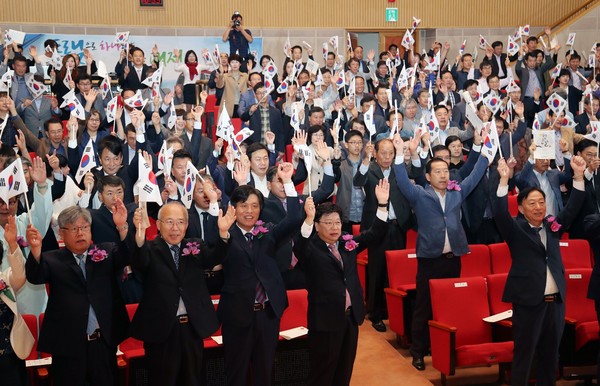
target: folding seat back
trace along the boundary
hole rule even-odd
[[[592,268],[592,259],[590,246],[587,240],[574,239],[560,240],[560,249],[563,262],[565,269],[578,268]]]
[[[417,266],[416,252],[415,249],[406,249],[402,250],[389,250],[385,252],[387,264],[389,284],[389,288],[398,289],[405,291],[415,289]]]
[[[508,273],[512,264],[512,260],[511,256],[510,251],[506,243],[489,244],[488,247],[490,251],[491,271],[493,274],[500,273]]]
[[[487,245],[475,244],[473,245],[469,245],[470,253],[461,256],[461,277],[485,276],[491,273],[489,249]]]

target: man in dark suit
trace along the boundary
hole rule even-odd
[[[62,211],[58,218],[59,234],[66,245],[64,249],[41,253],[42,238],[37,228],[31,227],[27,230],[27,239],[32,249],[26,263],[26,272],[28,281],[35,284],[49,284],[51,290],[40,335],[38,348],[52,355],[52,374],[55,385],[75,386],[92,385],[102,386],[116,385],[116,347],[126,336],[129,321],[124,303],[120,296],[115,280],[115,275],[128,261],[128,248],[124,242],[128,232],[126,208],[120,200],[113,208],[113,220],[119,232],[121,242],[93,245],[91,239],[91,216],[87,210],[76,206],[70,207]]]
[[[196,107],[195,110],[185,113],[185,129],[181,137],[183,141],[185,149],[190,152],[194,166],[199,170],[206,167],[208,157],[212,152],[214,148],[212,140],[202,134],[202,127],[201,118],[203,111],[203,107]]]
[[[275,146],[276,150],[282,154],[285,150],[285,137],[283,131],[283,124],[281,111],[275,107],[270,105],[267,96],[265,96],[265,88],[264,83],[258,82],[253,89],[257,100],[261,103],[253,104],[246,110],[242,113],[241,118],[244,121],[249,121],[249,127],[254,133],[246,140],[248,143],[259,142],[263,144],[267,143],[266,133],[270,131],[275,134],[276,141]]]
[[[131,60],[126,61],[125,58],[126,53],[122,50],[120,59],[115,66],[115,72],[118,76],[119,84],[122,89],[129,88],[135,90],[148,88],[149,87],[141,82],[147,78],[147,73],[150,67],[144,63],[145,59],[143,50],[138,47],[134,47],[128,52],[131,56]],[[157,63],[153,61],[153,66],[158,67]]]
[[[469,252],[468,243],[461,222],[461,204],[473,190],[487,169],[488,163],[487,158],[480,156],[472,173],[459,184],[449,185],[450,174],[447,162],[439,158],[433,158],[426,164],[426,175],[429,185],[425,188],[411,183],[406,172],[403,157],[396,157],[394,169],[396,174],[396,182],[399,189],[409,202],[415,213],[419,230],[416,253],[417,257],[416,300],[412,324],[412,345],[410,350],[413,358],[412,363],[414,367],[421,371],[426,368],[423,359],[429,348],[428,321],[432,316],[429,283],[430,279],[459,277],[461,268],[461,256]],[[397,154],[402,154],[403,142],[398,134],[393,138]],[[416,135],[409,144],[412,154],[420,142],[420,135]],[[486,137],[483,130],[482,137]]]
[[[594,120],[598,120],[598,115],[600,107],[600,98],[597,96],[592,96],[591,101],[589,97],[584,97],[584,113],[575,116],[575,122],[578,124],[575,128],[575,132],[579,134],[587,134],[591,129],[590,125],[590,121]]]
[[[219,210],[218,196],[219,192],[211,176],[204,173],[200,173],[201,180],[197,178],[193,193],[193,203],[188,211],[188,227],[186,231],[186,238],[200,238],[210,247],[214,247],[219,240],[217,223]],[[204,274],[210,295],[220,294],[221,288],[223,284],[223,275],[222,266],[220,262],[204,270]]]
[[[549,55],[545,55],[545,60],[539,67],[537,63],[537,55],[530,52],[519,58],[515,67],[515,71],[520,80],[520,85],[522,92],[522,100],[525,106],[526,117],[529,122],[533,116],[532,112],[538,111],[539,107],[539,95],[545,88],[544,73],[554,67],[555,63]]]
[[[369,249],[368,294],[369,317],[374,328],[381,333],[387,330],[382,320],[386,318],[386,303],[384,291],[387,275],[385,255],[386,250],[402,249],[406,248],[406,234],[411,224],[411,210],[408,202],[396,183],[396,176],[392,166],[396,154],[403,155],[402,149],[397,154],[391,140],[386,138],[379,141],[375,144],[374,151],[375,162],[370,161],[372,154],[366,154],[353,180],[354,186],[363,187],[365,194],[361,226],[365,229],[371,226],[375,219],[378,205],[375,189],[382,178],[387,178],[390,183],[390,194],[388,220],[389,225],[387,229],[386,235],[380,244]],[[367,147],[368,151],[373,148]]]
[[[488,60],[492,66],[492,74],[498,75],[499,78],[502,79],[506,78],[508,74],[507,69],[506,62],[507,54],[503,52],[503,42],[499,41],[494,41],[491,46],[492,50],[487,52],[486,55]]]
[[[387,225],[387,204],[389,197],[389,182],[383,178],[375,189],[379,207],[375,220],[369,229],[354,237],[347,235],[342,236],[341,208],[331,203],[324,203],[315,210],[314,201],[309,197],[305,206],[306,218],[301,230],[302,237],[298,238],[293,250],[307,272],[307,283],[309,307],[308,318],[310,361],[309,385],[333,385],[340,386],[349,385],[357,347],[358,335],[358,327],[364,321],[365,313],[361,288],[357,272],[356,255],[362,250],[378,242],[384,236]],[[317,233],[311,237],[313,224]]]
[[[573,189],[568,204],[556,217],[546,217],[546,204],[543,190],[536,187],[526,188],[519,193],[517,200],[520,212],[516,219],[512,218],[508,210],[508,182],[510,171],[504,160],[499,161],[498,170],[501,177],[494,208],[494,216],[499,229],[510,250],[512,262],[505,287],[502,300],[513,305],[513,317],[514,354],[511,375],[512,383],[516,385],[524,385],[528,383],[528,378],[533,358],[537,350],[538,364],[537,383],[545,385],[554,385],[558,363],[558,350],[565,322],[565,294],[566,282],[559,244],[562,233],[569,228],[584,200],[584,175],[585,161],[580,157],[574,156],[571,161],[574,174],[573,181]]]
[[[282,182],[279,176],[277,167],[271,167],[267,173],[269,195],[265,200],[265,207],[261,214],[261,219],[268,223],[278,224],[287,216],[287,196]],[[275,257],[287,290],[293,289],[306,288],[306,282],[304,273],[301,266],[297,265],[298,261],[292,252],[293,241],[283,244],[276,252]],[[311,194],[315,204],[319,204],[325,201],[333,192],[335,179],[333,169],[331,162],[329,149],[325,144],[317,150],[325,161],[323,180],[319,187]],[[306,201],[306,195],[300,199]],[[301,160],[302,166],[305,161]]]
[[[225,363],[226,385],[231,386],[239,386],[246,385],[249,366],[252,366],[253,385],[270,385],[274,356],[278,341],[280,320],[284,310],[288,304],[283,280],[273,257],[278,247],[288,241],[302,221],[300,204],[292,182],[293,166],[289,163],[281,163],[278,172],[286,191],[288,211],[285,219],[273,228],[258,221],[264,204],[261,192],[246,184],[236,188],[230,198],[230,204],[235,208],[236,224],[230,228],[230,247],[222,262],[225,276],[225,281],[222,289],[218,312],[222,325]]]
[[[134,217],[136,246],[133,251],[132,263],[136,271],[142,272],[144,279],[144,294],[132,322],[132,336],[144,342],[145,355],[149,376],[149,386],[174,386],[180,384],[194,386],[203,385],[202,374],[203,339],[218,329],[218,322],[204,278],[204,269],[212,267],[218,259],[226,253],[229,239],[229,227],[235,222],[235,210],[229,210],[226,216],[219,215],[219,238],[214,248],[210,248],[200,239],[194,238],[190,239],[184,238],[188,222],[188,212],[180,202],[172,202],[163,206],[159,211],[157,223],[160,236],[147,243],[145,239],[145,227],[142,222],[142,209],[137,209]]]
[[[97,183],[98,195],[101,205],[98,209],[90,209],[92,220],[91,233],[92,231],[92,239],[95,243],[116,242],[119,240],[119,231],[116,229],[111,210],[118,200],[123,201],[124,195],[125,185],[122,179],[117,176],[108,175],[100,177]],[[123,298],[126,304],[138,303],[141,299],[142,289],[141,279],[138,273],[132,271],[131,266],[127,264],[120,273],[119,271],[116,275],[117,282]],[[127,215],[127,222],[129,226],[133,226],[132,217],[137,206],[134,202],[126,205]]]

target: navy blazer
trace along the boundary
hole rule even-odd
[[[224,284],[222,288],[218,311],[219,317],[222,323],[243,327],[251,324],[254,319],[254,308],[257,282],[260,280],[266,292],[270,304],[277,318],[281,317],[288,305],[287,296],[283,279],[274,258],[275,251],[284,243],[288,242],[294,232],[300,225],[303,217],[298,197],[287,197],[287,204],[288,210],[286,218],[273,228],[268,226],[269,232],[253,237],[252,248],[249,248],[246,238],[236,223],[230,229],[229,250],[222,260],[224,276]]]
[[[86,279],[72,252],[65,248],[47,252],[43,252],[39,264],[30,253],[26,263],[26,279],[33,284],[49,284],[51,292],[48,299],[44,322],[41,328],[38,348],[42,351],[55,355],[70,357],[80,357],[85,355],[87,348],[86,334],[89,309],[91,303],[96,314],[101,333],[101,339],[112,349],[116,350],[117,345],[126,338],[129,320],[123,299],[117,286],[115,274],[128,264],[128,245],[124,242],[106,243],[95,245],[100,249],[108,252],[107,257],[101,261],[93,262],[89,253],[86,259]],[[92,244],[88,250],[93,249]]]
[[[443,251],[446,229],[448,233],[451,248],[454,255],[459,256],[469,253],[469,248],[464,229],[461,223],[461,204],[477,185],[487,169],[488,163],[486,157],[479,157],[473,172],[460,183],[460,190],[447,190],[445,198],[445,207],[443,211],[437,195],[431,185],[425,188],[411,183],[407,175],[404,162],[394,166],[396,173],[398,186],[413,208],[416,215],[419,228],[416,247],[417,257],[422,258],[435,258],[440,256]]]
[[[556,217],[558,223],[562,225],[559,231],[553,232],[550,225],[545,219],[543,223],[547,237],[546,247],[545,248],[536,232],[521,213],[514,220],[508,210],[508,200],[507,195],[496,198],[494,206],[494,217],[499,231],[511,251],[512,263],[505,286],[502,301],[527,306],[535,306],[544,301],[544,293],[546,282],[546,267],[548,267],[558,287],[562,299],[564,300],[566,287],[565,272],[560,251],[560,239],[563,232],[568,229],[583,204],[585,193],[577,189],[573,189],[567,205]]]
[[[312,331],[338,331],[345,328],[345,312],[346,288],[350,296],[352,307],[352,313],[359,326],[364,321],[365,315],[362,288],[358,278],[356,258],[357,254],[366,248],[379,242],[387,232],[387,223],[377,218],[368,230],[364,231],[352,239],[358,244],[355,249],[349,250],[346,246],[346,242],[340,238],[338,242],[338,251],[342,259],[343,267],[331,252],[324,241],[315,233],[309,238],[299,237],[294,246],[294,252],[303,268],[306,277],[308,294],[308,328]]]

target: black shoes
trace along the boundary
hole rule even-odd
[[[412,362],[413,367],[420,371],[424,371],[425,369],[425,365],[424,361],[422,357],[413,357]]]
[[[372,322],[372,326],[376,331],[381,332],[386,332],[386,327],[384,323],[381,320],[376,322],[374,321]]]

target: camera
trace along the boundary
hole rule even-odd
[[[230,19],[233,20],[233,25],[234,27],[238,27],[241,25],[241,21],[242,17],[240,13],[238,11],[234,12]]]

